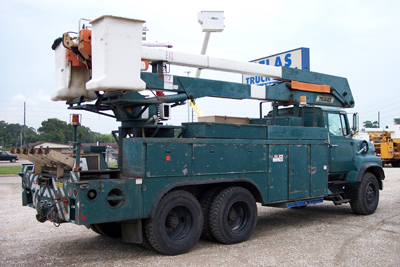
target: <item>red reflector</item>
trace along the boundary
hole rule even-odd
[[[166,157],[166,161],[170,161],[171,157],[169,155],[167,156]]]
[[[26,199],[23,199],[23,203],[26,204],[27,200],[26,202]]]
[[[84,214],[81,218],[82,221],[86,221],[87,218]]]
[[[79,219],[78,215],[77,214],[75,220],[78,221]]]

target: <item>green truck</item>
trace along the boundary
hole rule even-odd
[[[95,90],[65,98],[70,110],[84,110],[113,117],[122,124],[113,134],[119,145],[118,168],[109,168],[104,161],[105,148],[100,146],[85,148],[82,154],[79,135],[74,136],[74,154],[64,155],[47,150],[24,149],[14,152],[35,162],[34,171],[30,165],[24,165],[22,173],[23,205],[36,209],[38,222],[50,221],[57,225],[67,222],[85,226],[98,234],[148,246],[163,254],[175,255],[188,252],[198,241],[200,237],[226,244],[231,244],[246,241],[255,230],[257,219],[257,202],[266,207],[295,208],[331,201],[336,205],[348,203],[355,214],[369,215],[376,211],[379,200],[379,190],[383,189],[384,174],[380,158],[376,156],[372,143],[352,138],[357,125],[351,125],[344,109],[354,107],[354,101],[347,79],[304,70],[281,67],[277,83],[262,86],[169,75],[165,73],[165,63],[184,65],[169,58],[155,58],[149,51],[154,48],[142,48],[140,59],[149,61],[152,68],[150,72],[142,71],[139,75],[149,93],[117,88],[122,90]],[[163,122],[172,115],[172,108],[208,96],[238,99],[256,99],[256,105],[260,104],[260,115],[255,118],[208,118],[178,126],[167,125]],[[84,64],[93,71],[89,79],[94,79],[97,50],[93,48],[92,57]],[[65,34],[63,39],[56,42],[53,48],[61,50],[67,41],[75,40]],[[94,21],[92,47],[96,46],[98,21]],[[262,104],[272,102],[272,110],[263,115]],[[83,59],[78,44],[70,50]],[[94,104],[88,100],[95,91]],[[79,121],[72,119],[74,126],[79,128]],[[243,72],[259,74],[252,70]],[[201,67],[197,63],[187,65]],[[123,23],[131,22],[126,18]]]

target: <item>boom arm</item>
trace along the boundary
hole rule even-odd
[[[66,85],[53,95],[53,100],[65,100],[74,108],[84,109],[94,112],[101,113],[106,110],[112,110],[118,120],[138,119],[150,106],[162,103],[182,104],[187,99],[199,98],[207,96],[240,99],[256,99],[275,102],[279,105],[298,104],[302,103],[350,108],[354,106],[354,101],[347,79],[329,75],[291,68],[271,66],[180,52],[164,48],[147,47],[142,45],[141,34],[143,21],[134,20],[109,16],[103,16],[91,22],[92,26],[92,37],[86,39],[91,39],[91,55],[85,55],[86,69],[92,71],[90,79],[86,83],[73,81],[87,76],[74,77],[78,72],[73,69],[82,67],[73,65],[67,77],[62,77],[62,81],[56,84]],[[270,77],[280,80],[278,84],[260,86],[194,78],[167,75],[163,73],[163,67],[166,63],[177,65]],[[176,94],[166,96],[145,97],[136,92],[144,89],[153,89],[159,91],[169,91]],[[154,72],[140,72],[142,60],[150,61]],[[98,99],[94,105],[82,105],[86,98],[90,100],[89,93],[93,95],[95,91]],[[56,70],[62,73],[65,67],[61,64],[61,70]],[[62,57],[62,52],[58,51],[58,58]],[[76,52],[78,58],[82,58],[82,54]],[[101,96],[100,91],[108,92]],[[76,46],[80,42],[71,42]],[[56,47],[56,52],[61,49]],[[67,97],[63,94],[67,91]]]

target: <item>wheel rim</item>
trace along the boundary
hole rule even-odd
[[[168,214],[165,221],[165,229],[166,233],[171,239],[176,240],[181,240],[186,238],[190,234],[193,224],[193,220],[190,211],[185,207],[174,207]]]
[[[366,188],[366,198],[367,204],[368,206],[372,206],[374,204],[376,197],[376,189],[373,183],[369,183],[367,187]]]
[[[232,204],[227,213],[227,223],[229,227],[232,232],[240,232],[247,226],[249,219],[249,209],[247,205],[243,202],[237,202],[233,204]]]

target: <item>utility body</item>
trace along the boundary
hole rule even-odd
[[[104,162],[104,147],[91,147],[81,153],[79,135],[74,141],[75,153],[69,156],[51,155],[51,151],[19,150],[19,154],[36,162],[32,173],[29,166],[24,166],[21,176],[23,181],[23,204],[35,208],[39,222],[49,220],[57,224],[68,222],[85,226],[102,235],[120,238],[127,242],[146,244],[163,254],[178,254],[188,252],[201,237],[227,244],[243,242],[251,236],[257,221],[257,202],[264,206],[288,208],[301,207],[330,200],[336,205],[349,203],[354,213],[367,215],[375,212],[379,199],[379,190],[383,188],[384,173],[381,167],[381,159],[375,155],[372,143],[352,138],[353,131],[344,109],[355,105],[347,79],[309,71],[279,67],[264,68],[253,63],[207,58],[204,64],[197,61],[197,56],[148,46],[138,47],[133,58],[138,59],[139,69],[131,75],[139,78],[132,87],[119,84],[119,72],[133,71],[124,67],[124,58],[118,57],[121,49],[113,49],[113,40],[108,40],[108,46],[98,48],[109,34],[101,35],[105,28],[113,33],[108,24],[117,23],[116,31],[121,29],[120,24],[142,24],[138,21],[107,16],[92,21],[91,55],[82,54],[83,47],[77,40],[86,45],[84,51],[90,50],[81,37],[75,39],[66,34],[52,46],[61,58],[63,68],[70,68],[71,76],[59,78],[63,87],[53,96],[53,100],[65,100],[71,110],[83,110],[114,117],[122,123],[119,129],[113,133],[119,145],[118,168],[109,168]],[[171,109],[189,100],[195,105],[194,99],[208,96],[238,99],[256,99],[260,106],[260,114],[257,118],[199,117],[199,122],[171,126],[162,123],[172,115]],[[266,76],[270,75],[281,82],[268,86],[258,86],[165,74],[166,63],[184,65],[186,61],[189,66],[203,68],[210,66],[215,69]],[[76,81],[74,74],[86,72],[90,70],[86,88]],[[67,51],[76,55],[83,67],[64,59]],[[262,103],[272,102],[273,109],[265,116],[262,111]],[[131,34],[125,32],[126,37],[116,36],[118,43],[131,42]],[[107,61],[116,57],[123,62],[106,64],[96,61],[100,59]],[[139,71],[150,62],[151,72]],[[115,81],[115,87],[106,87],[105,82]],[[105,67],[101,71],[95,67],[97,63]],[[118,69],[108,71],[111,66]],[[148,89],[145,94],[139,91]]]

